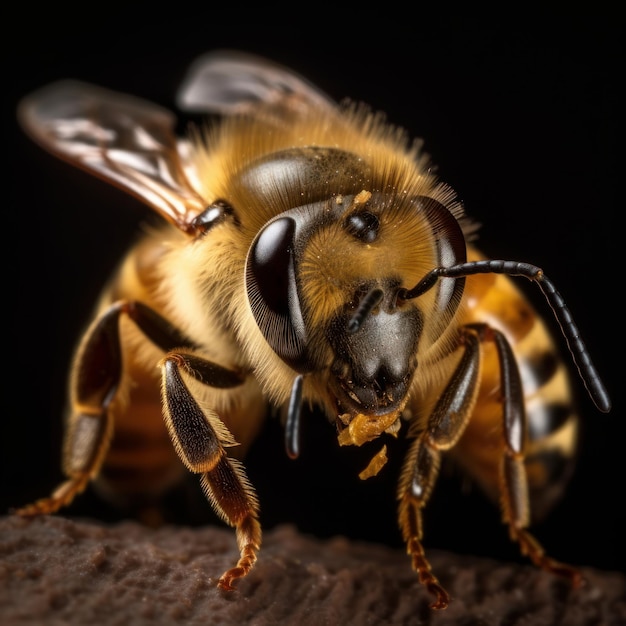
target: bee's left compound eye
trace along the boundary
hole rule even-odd
[[[259,234],[253,243],[249,252],[246,267],[246,289],[253,314],[258,325],[265,338],[276,353],[289,365],[297,371],[303,372],[306,368],[306,332],[297,291],[294,255],[294,236],[296,228],[295,221],[290,217],[281,217],[269,223]]]

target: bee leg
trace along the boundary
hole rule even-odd
[[[465,349],[461,359],[428,420],[427,426],[413,443],[406,457],[401,475],[398,493],[399,506],[398,511],[399,525],[409,554],[412,558],[413,569],[418,573],[419,579],[436,598],[430,608],[443,609],[448,606],[450,599],[449,595],[432,572],[421,543],[423,532],[421,511],[429,499],[439,471],[441,451],[451,448],[458,440],[466,426],[475,402],[480,374],[481,356],[479,335],[471,329],[466,329],[463,338]]]
[[[236,566],[226,571],[218,580],[218,587],[225,590],[233,590],[233,581],[246,575],[254,565],[261,542],[261,528],[258,520],[259,508],[257,497],[241,463],[227,456],[225,447],[236,445],[233,437],[216,413],[202,410],[190,392],[181,375],[181,370],[206,384],[214,386],[234,386],[235,379],[242,383],[235,373],[192,355],[177,352],[168,354],[161,363],[163,381],[162,388],[165,421],[176,450],[186,467],[192,472],[200,474],[202,489],[218,515],[229,525],[235,527],[240,556]]]
[[[108,449],[113,432],[113,420],[108,410],[116,396],[122,376],[122,358],[119,328],[119,319],[122,314],[128,315],[149,339],[165,351],[177,346],[192,346],[192,342],[153,310],[138,301],[119,301],[112,304],[94,320],[82,338],[73,360],[70,387],[71,411],[64,437],[63,454],[63,473],[69,478],[56,488],[51,496],[14,510],[16,514],[26,517],[55,513],[61,508],[70,504],[77,495],[84,491],[90,480],[97,476]],[[233,386],[241,381],[236,374],[218,367],[222,377],[214,373],[215,386]]]
[[[108,409],[118,387],[122,371],[118,317],[122,310],[121,305],[113,305],[93,322],[82,339],[72,365],[71,390],[71,403],[72,409],[65,434],[63,453],[63,471],[68,478],[48,497],[16,510],[16,514],[26,517],[53,513],[70,504],[75,497],[84,490],[91,479],[96,476],[106,453],[112,433],[113,426]]]
[[[441,609],[448,607],[450,599],[449,595],[432,572],[431,566],[426,558],[421,541],[423,537],[422,510],[428,501],[437,476],[440,462],[440,454],[436,449],[430,446],[423,436],[414,441],[407,456],[401,477],[398,495],[399,503],[398,516],[399,524],[407,549],[407,553],[411,556],[413,569],[418,573],[419,581],[437,598],[430,608]]]
[[[504,522],[508,524],[510,537],[520,545],[521,552],[530,558],[533,563],[543,569],[568,578],[577,586],[582,582],[581,574],[577,569],[548,557],[540,543],[527,529],[530,522],[530,507],[528,491],[528,481],[524,463],[525,455],[527,423],[522,385],[519,370],[509,343],[503,334],[494,329],[489,329],[489,334],[497,349],[501,373],[501,391],[503,407],[503,426],[505,449],[501,469],[501,500]]]

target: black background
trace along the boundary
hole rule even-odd
[[[173,109],[176,89],[191,60],[208,50],[225,46],[263,54],[295,69],[338,99],[349,96],[386,111],[390,119],[424,140],[442,178],[456,188],[469,214],[482,223],[480,246],[491,257],[527,260],[543,267],[566,299],[613,398],[614,409],[608,416],[598,412],[579,387],[583,435],[579,466],[562,505],[534,530],[553,556],[575,563],[619,570],[626,566],[623,507],[626,449],[622,387],[617,375],[623,371],[622,281],[616,243],[623,238],[617,223],[617,206],[623,206],[617,163],[618,88],[623,79],[622,25],[617,16],[570,12],[566,15],[542,12],[508,16],[447,13],[432,15],[417,4],[412,17],[388,4],[345,18],[308,7],[280,13],[240,7],[213,12],[207,3],[198,7],[135,5],[136,15],[108,3],[81,15],[58,7],[47,13],[36,7],[3,20],[17,41],[7,57],[4,122],[5,181],[12,194],[5,199],[4,262],[4,353],[0,506],[3,511],[46,494],[60,479],[60,428],[70,354],[103,281],[132,239],[148,210],[118,191],[48,156],[23,136],[15,121],[14,108],[20,96],[52,80],[73,77],[135,94]],[[306,422],[302,457],[294,463],[285,458],[279,429],[271,424],[252,451],[246,466],[261,498],[264,526],[295,520],[303,530],[325,536],[337,533],[400,545],[395,521],[394,474],[401,460],[393,459],[381,476],[364,484],[354,477],[362,465],[338,447],[331,427],[317,419]],[[443,476],[426,512],[426,546],[517,560],[497,510],[453,477]],[[89,493],[67,513],[114,518]],[[531,299],[542,311],[548,311],[535,287],[523,285]],[[192,522],[213,519],[203,502]],[[184,521],[181,502],[174,502],[176,521]]]

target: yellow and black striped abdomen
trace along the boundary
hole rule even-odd
[[[510,278],[500,275],[484,274],[468,277],[466,290],[467,306],[466,323],[483,322],[501,331],[508,338],[518,362],[524,392],[527,427],[526,465],[533,520],[541,518],[560,497],[571,473],[577,443],[578,417],[572,398],[572,390],[568,371],[561,356],[561,349],[538,314]],[[487,341],[484,346],[484,362],[480,387],[474,413],[461,440],[455,449],[455,457],[493,499],[498,497],[504,441],[502,435],[502,410],[500,400],[500,372],[495,346]],[[477,254],[470,253],[471,261],[478,258]]]

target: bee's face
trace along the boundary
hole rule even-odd
[[[246,263],[246,288],[250,307],[260,331],[275,353],[295,371],[324,377],[335,415],[398,415],[405,403],[418,362],[418,347],[424,331],[424,306],[434,313],[429,319],[449,321],[460,299],[459,289],[441,289],[424,303],[406,302],[400,297],[401,291],[413,285],[432,268],[441,264],[443,251],[452,253],[452,263],[464,259],[464,243],[456,221],[444,206],[430,199],[386,186],[381,180],[373,180],[365,160],[345,151],[325,149],[321,160],[318,149],[296,149],[255,162],[240,178],[261,192],[256,197],[262,203],[264,187],[270,187],[272,195],[283,184],[293,193],[301,187],[310,201],[280,213],[262,228],[252,243]]]

